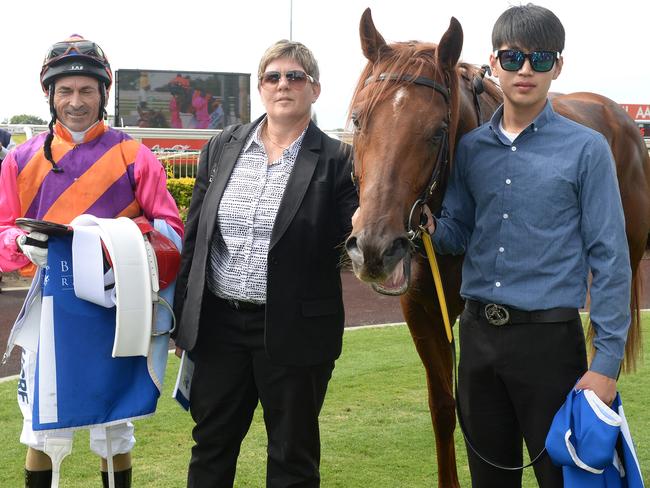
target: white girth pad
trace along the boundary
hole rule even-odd
[[[115,338],[112,353],[112,357],[141,356],[148,356],[151,337],[152,317],[152,290],[150,270],[142,232],[132,220],[124,217],[113,219],[105,219],[85,214],[77,217],[70,224],[74,230],[72,250],[74,289],[77,297],[105,307],[116,306],[116,325]],[[102,241],[112,261],[115,282],[114,292],[104,291],[104,276],[102,260]]]

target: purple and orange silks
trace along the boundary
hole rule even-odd
[[[70,133],[59,122],[55,126],[55,135],[52,145],[52,155],[63,173],[53,173],[51,163],[44,156],[43,145],[47,133],[40,134],[14,149],[4,161],[0,175],[0,272],[14,271],[30,263],[16,246],[15,238],[24,232],[14,225],[16,217],[25,217],[67,224],[76,216],[85,213],[105,218],[146,216],[150,220],[156,218],[165,220],[179,235],[183,236],[183,227],[174,201],[166,188],[166,175],[163,167],[148,148],[124,133],[108,127],[101,122],[90,128],[81,144],[75,144]]]

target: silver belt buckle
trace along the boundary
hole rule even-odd
[[[508,323],[510,318],[508,310],[504,307],[497,304],[492,303],[486,305],[484,309],[484,313],[487,320],[489,324],[496,326],[500,326],[504,325]]]

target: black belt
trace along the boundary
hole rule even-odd
[[[251,311],[251,312],[264,310],[265,306],[265,303],[260,304],[256,303],[243,301],[232,299],[226,299],[220,298],[227,306],[233,310],[238,311]]]
[[[578,310],[574,308],[555,308],[544,310],[524,311],[516,309],[503,305],[491,303],[484,303],[469,299],[466,302],[465,308],[473,314],[485,319],[492,325],[498,326],[510,324],[564,322],[578,318],[579,316]]]

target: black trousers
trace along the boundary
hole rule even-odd
[[[460,351],[458,400],[469,438],[479,453],[490,461],[507,466],[522,466],[524,439],[530,456],[534,458],[544,447],[545,439],[554,415],[564,402],[567,394],[587,368],[584,335],[580,319],[554,323],[536,323],[495,326],[465,309],[460,319]],[[508,471],[495,468],[484,462],[467,446],[469,464],[473,488],[521,488],[522,471]],[[546,453],[533,467],[540,488],[564,488],[561,469],[553,465]]]
[[[209,294],[205,299],[197,345],[190,355],[195,364],[190,394],[191,414],[196,424],[192,433],[194,441],[188,475],[188,488],[224,488],[233,486],[240,445],[249,429],[258,400],[261,404],[268,438],[266,486],[270,488],[310,488],[319,486],[320,441],[318,418],[335,362],[306,367],[281,366],[271,362],[264,351],[264,311],[234,311],[223,301]]]

